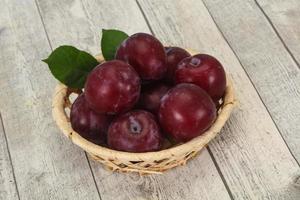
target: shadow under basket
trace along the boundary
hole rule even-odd
[[[136,172],[140,174],[160,174],[165,171],[180,165],[185,165],[188,160],[193,157],[215,137],[224,125],[236,104],[232,82],[227,75],[227,84],[225,93],[222,104],[218,110],[218,114],[216,119],[212,126],[209,129],[199,136],[185,143],[177,144],[166,149],[154,152],[138,153],[125,152],[113,150],[102,146],[97,145],[85,139],[72,129],[69,117],[69,111],[72,105],[70,96],[74,93],[77,94],[81,92],[80,90],[73,90],[61,83],[57,85],[53,98],[52,107],[53,118],[62,132],[77,145],[89,154],[94,160],[98,161],[104,165],[110,170],[122,172]],[[96,57],[99,62],[103,62],[103,58],[101,55]],[[193,50],[188,52],[193,54]]]

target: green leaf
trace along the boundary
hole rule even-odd
[[[87,76],[92,69],[100,63],[96,60],[93,56],[86,52],[77,49],[77,48],[70,46],[60,46],[53,51],[48,58],[42,61],[48,64],[51,72],[55,78],[69,87],[74,88],[83,88],[86,80]]]
[[[121,31],[117,30],[110,29],[108,30],[102,29],[101,49],[102,51],[103,57],[104,57],[106,61],[114,59],[115,53],[118,47],[128,36],[127,34]]]

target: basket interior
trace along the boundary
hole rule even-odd
[[[83,91],[84,90],[73,90],[68,88],[67,97],[66,95],[64,110],[66,114],[68,121],[70,121],[70,115],[71,107],[73,103],[76,99]],[[170,138],[168,138],[164,137],[163,145],[161,150],[163,150],[180,145],[181,143],[177,143]],[[224,97],[219,100],[219,105],[217,108],[217,112],[218,114],[221,113],[224,102]],[[105,145],[100,145],[104,147],[108,147],[108,146],[104,144]],[[100,144],[95,144],[98,145]]]

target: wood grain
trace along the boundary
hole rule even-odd
[[[206,149],[199,156],[188,165],[171,171],[165,175],[161,176],[152,175],[143,177],[114,173],[107,171],[98,163],[91,161],[91,165],[103,200],[110,199],[176,199],[230,199],[225,187]],[[145,32],[149,32],[147,25],[135,1],[126,1],[126,5],[123,0],[103,1],[53,1],[39,0],[41,11],[51,43],[55,47],[64,44],[73,44],[79,47],[87,50],[94,54],[98,53],[100,48],[100,32],[101,28],[115,28],[123,30],[130,34],[141,31]],[[65,31],[55,32],[54,27],[58,30],[63,30]]]
[[[155,34],[164,42],[180,46],[193,48],[201,52],[212,54],[218,58],[231,75],[236,86],[237,94],[240,104],[240,110],[236,111],[220,135],[209,145],[212,153],[226,181],[234,199],[300,199],[300,191],[294,187],[293,181],[300,173],[298,165],[290,153],[281,136],[238,60],[220,33],[202,2],[197,0],[185,1],[173,1],[169,0],[161,1],[154,1],[140,0],[140,4]],[[216,10],[223,11],[228,3],[228,9],[234,7],[234,3],[223,1],[212,1],[211,4],[220,5]],[[243,7],[238,10],[231,10],[227,15],[232,16],[232,13],[242,13],[246,11]],[[240,43],[247,41],[247,38],[238,38]],[[236,19],[235,23],[237,24],[244,18]],[[241,28],[245,31],[250,29],[246,26]],[[265,51],[271,51],[267,45]],[[236,35],[240,33],[235,29]],[[253,56],[252,60],[257,60]],[[247,50],[250,56],[252,54]],[[222,17],[226,19],[226,15]]]
[[[212,162],[207,150],[205,149],[195,158],[188,162],[186,166],[181,166],[171,170],[161,175],[140,176],[135,174],[120,174],[107,171],[99,167],[99,163],[92,161],[91,165],[95,171],[96,177],[101,194],[102,199],[117,200],[146,200],[150,199],[171,200],[179,200],[186,199],[190,200],[209,199],[209,200],[230,199],[229,195],[228,195]]]
[[[37,200],[48,199],[99,199],[99,197],[85,154],[69,142],[61,135],[53,121],[51,115],[51,99],[53,88],[56,82],[51,75],[45,64],[42,64],[41,59],[46,57],[50,52],[49,45],[34,1],[30,0],[19,1],[17,0],[0,0],[0,29],[2,30],[0,34],[0,89],[1,93],[0,104],[0,108],[12,159],[15,174],[20,196],[20,199]],[[7,184],[11,179],[8,173],[4,185],[1,184],[0,190],[4,189],[12,195],[16,195],[9,189]],[[1,137],[1,145],[5,145]],[[6,170],[10,170],[11,166],[7,166]]]
[[[235,1],[227,0],[217,0],[215,1],[205,1],[213,17],[237,55],[252,81],[269,111],[282,135],[294,156],[300,163],[300,135],[298,134],[300,131],[300,70],[289,54],[280,40],[263,14],[257,6],[254,1],[250,0],[246,1],[234,0]]]
[[[13,170],[8,150],[5,135],[4,129],[2,121],[1,114],[0,115],[0,199],[11,200],[19,199],[18,198],[18,194],[15,181],[14,179]]]
[[[300,0],[290,0],[286,1],[276,0],[257,0],[258,3],[270,20],[272,24],[284,42],[290,52],[294,57],[298,63],[298,68],[300,61],[300,44],[299,46],[300,38]]]

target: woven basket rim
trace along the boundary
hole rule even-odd
[[[54,94],[52,104],[52,111],[53,117],[55,121],[60,129],[67,137],[71,139],[73,143],[77,145],[86,151],[94,155],[100,155],[107,158],[116,159],[122,161],[151,161],[163,159],[167,157],[182,156],[191,151],[200,150],[202,146],[206,145],[208,142],[214,138],[224,125],[231,113],[236,104],[237,101],[235,97],[233,86],[231,80],[227,73],[227,84],[222,106],[221,110],[218,114],[216,119],[212,126],[201,135],[185,143],[182,143],[160,151],[139,153],[127,152],[119,151],[100,146],[93,143],[80,136],[78,133],[73,130],[69,121],[65,110],[66,98],[68,95],[68,87],[61,83],[57,84]],[[98,61],[103,61],[103,57],[100,55],[96,57]],[[192,50],[187,50],[192,54],[194,54]]]

